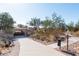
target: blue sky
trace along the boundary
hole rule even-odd
[[[29,22],[32,17],[36,17],[41,18],[42,21],[46,16],[51,17],[51,16],[54,11],[59,15],[61,15],[64,19],[66,23],[70,23],[68,22],[72,21],[76,23],[79,19],[79,4],[59,4],[51,3],[53,4],[49,3],[45,3],[39,4],[41,3],[34,4],[30,3],[32,4],[26,3],[22,4],[24,3],[20,4],[0,4],[0,13],[3,12],[9,12],[13,18],[16,22],[17,24],[21,24],[19,23],[24,24],[25,24]]]

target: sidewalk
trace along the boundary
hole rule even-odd
[[[21,38],[20,40],[19,38],[20,46],[20,51],[19,56],[67,56],[62,53],[53,49],[51,46],[51,48],[47,46],[43,45],[40,43],[34,41],[29,38]]]

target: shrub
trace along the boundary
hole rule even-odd
[[[13,36],[11,34],[1,33],[0,34],[0,46],[3,47],[8,47],[12,44],[14,40],[13,41]]]
[[[72,33],[74,34],[72,35],[79,36],[79,31],[77,31]]]
[[[50,42],[54,42],[58,40],[56,38],[60,36],[58,35],[64,35],[64,32],[61,30],[57,29],[55,30],[50,28],[46,29],[42,28],[43,29],[36,30],[34,34],[33,33],[33,38],[38,39],[42,41]]]

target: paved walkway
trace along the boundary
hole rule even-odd
[[[34,41],[29,38],[21,38],[19,39],[20,45],[20,51],[19,56],[66,56],[64,54],[60,52],[55,50],[51,47],[50,47],[43,45],[40,43]]]

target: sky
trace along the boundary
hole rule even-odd
[[[0,3],[0,13],[4,12],[8,12],[13,18],[15,22],[16,20],[16,24],[21,24],[25,25],[27,23],[32,19],[30,18],[37,17],[41,19],[42,20],[46,19],[44,18],[47,17],[47,16],[51,18],[52,17],[52,13],[55,12],[58,14],[56,15],[60,15],[63,17],[61,18],[65,18],[64,19],[67,24],[72,21],[75,23],[79,20],[79,4],[72,4],[64,3],[66,4],[57,3],[59,4],[51,3],[21,3],[23,4],[19,3],[11,4],[6,3],[2,4],[4,3]]]

